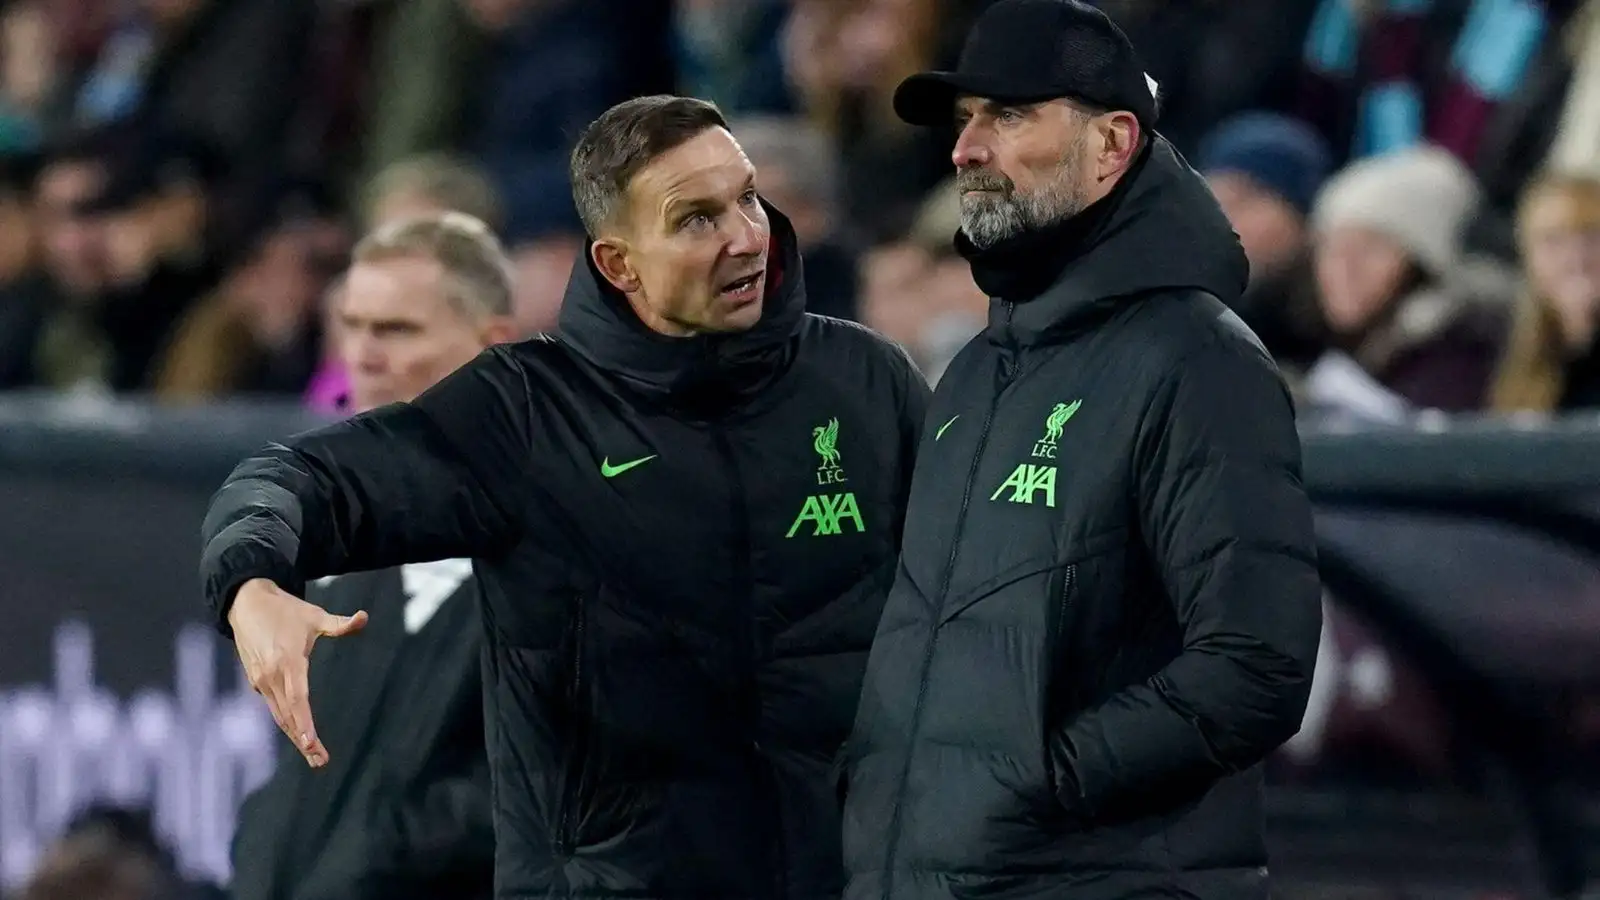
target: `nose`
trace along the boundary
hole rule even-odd
[[[952,152],[952,161],[959,170],[971,167],[984,167],[990,165],[993,159],[992,150],[984,139],[983,133],[975,122],[969,122],[961,129]]]
[[[765,250],[768,238],[767,229],[763,220],[741,209],[737,211],[731,223],[727,251],[730,256],[756,256]]]

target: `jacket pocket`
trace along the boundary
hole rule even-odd
[[[1051,611],[1050,644],[1053,653],[1060,648],[1068,620],[1072,600],[1077,586],[1078,568],[1077,563],[1069,563],[1062,567],[1059,582],[1053,592],[1053,603]]]
[[[1047,670],[1050,681],[1045,690],[1046,706],[1044,713],[1045,746],[1043,750],[1044,765],[1048,780],[1048,789],[1052,799],[1058,799],[1061,784],[1053,753],[1052,738],[1054,730],[1062,726],[1061,717],[1056,711],[1060,705],[1060,696],[1066,687],[1062,684],[1062,673],[1066,665],[1065,657],[1072,652],[1067,633],[1073,604],[1078,586],[1078,563],[1069,563],[1061,568],[1059,582],[1054,586],[1050,616],[1049,641],[1047,647],[1049,662]]]
[[[555,850],[559,856],[569,856],[576,848],[581,797],[580,792],[589,745],[589,728],[590,712],[585,666],[586,606],[583,597],[575,599],[575,608],[570,666],[571,678],[570,705],[572,716],[561,762],[558,798],[554,813]]]
[[[848,738],[840,747],[835,755],[830,771],[830,783],[834,790],[839,806],[842,812],[847,799],[850,773],[850,742]]]

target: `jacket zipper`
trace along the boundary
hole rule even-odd
[[[585,643],[586,605],[583,598],[579,596],[574,635],[572,703],[576,713],[573,736],[565,769],[566,778],[562,786],[556,845],[558,855],[565,857],[573,853],[575,841],[579,779],[587,750],[587,734],[590,711],[586,700],[583,661]]]
[[[1068,609],[1068,605],[1076,580],[1076,564],[1069,564],[1064,571],[1064,579],[1059,599],[1055,632],[1058,641],[1064,633],[1064,626]]]
[[[900,838],[905,796],[925,699],[928,675],[937,640],[939,614],[943,607],[958,558],[962,535],[976,477],[1002,393],[1015,377],[1018,367],[1014,347],[1008,346],[1002,360],[1001,378],[992,394],[969,467],[951,541],[951,548],[942,573],[936,602],[934,606],[934,625],[927,641],[919,672],[918,689],[908,730],[908,748],[900,777],[886,845],[884,868],[883,899],[888,900],[893,896],[895,873],[893,863]],[[1005,325],[1009,326],[1015,309],[1014,304],[1006,304]]]
[[[756,677],[761,643],[760,625],[754,605],[749,562],[752,551],[747,496],[737,458],[724,430],[713,425],[713,438],[731,476],[732,492],[732,521],[737,532],[734,581],[744,596],[748,619],[746,666],[747,691],[745,701],[752,728],[749,750],[761,791],[773,814],[773,832],[770,836],[774,858],[774,879],[778,898],[787,896],[787,850],[784,839],[781,802],[777,790],[777,777],[764,753],[756,733],[761,706]]]

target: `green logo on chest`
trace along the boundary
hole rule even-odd
[[[842,535],[846,524],[853,524],[855,533],[866,529],[853,491],[841,490],[821,492],[808,496],[785,537],[792,538],[802,533],[803,526],[810,522],[811,528],[807,536]],[[813,429],[813,448],[820,458],[820,464],[815,474],[816,484],[820,487],[843,486],[848,480],[841,465],[841,455],[838,449],[839,423],[836,417]]]
[[[1017,466],[991,497],[991,501],[996,500],[1010,487],[1011,493],[1007,500],[1012,503],[1033,504],[1036,500],[1036,493],[1043,492],[1044,502],[1047,507],[1055,508],[1055,500],[1056,468],[1052,465],[1039,465],[1024,463]]]
[[[1057,444],[1062,435],[1065,424],[1075,415],[1082,403],[1080,399],[1070,403],[1056,403],[1046,419],[1044,436],[1034,444],[1029,457],[1045,462],[1035,463],[1025,462],[1018,465],[990,497],[991,501],[999,501],[1009,488],[1011,493],[1004,498],[1007,502],[1033,505],[1042,497],[1045,506],[1052,508],[1056,506]]]

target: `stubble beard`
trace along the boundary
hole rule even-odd
[[[958,173],[956,181],[960,197],[960,229],[974,246],[982,251],[1026,233],[1045,229],[1071,218],[1089,206],[1086,187],[1077,176],[1078,163],[1087,143],[1079,136],[1068,149],[1051,181],[1031,192],[1020,192],[1010,179],[996,171],[977,168],[965,169]],[[969,189],[983,192],[969,194]]]

